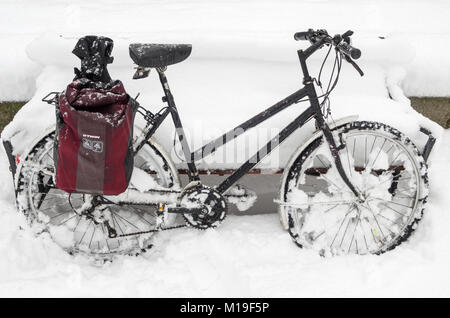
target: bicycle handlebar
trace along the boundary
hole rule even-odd
[[[308,40],[312,45],[304,51],[308,57],[309,56],[324,45],[331,45],[335,46],[336,50],[340,52],[344,56],[346,61],[349,62],[363,77],[363,72],[359,67],[353,60],[359,59],[361,56],[361,50],[352,46],[350,43],[350,37],[354,32],[350,30],[341,35],[336,35],[333,37],[330,36],[326,30],[317,30],[309,29],[308,31],[302,32],[298,32],[294,34],[294,39],[298,41],[301,40]]]
[[[361,51],[358,49],[345,42],[342,42],[336,46],[338,50],[347,56],[351,57],[353,59],[359,59],[361,55]]]
[[[322,40],[325,44],[331,44],[335,46],[337,50],[353,59],[358,59],[361,55],[361,51],[358,49],[350,45],[350,37],[353,33],[352,31],[348,31],[341,35],[337,35],[333,37],[329,36],[327,30],[317,30],[309,29],[308,31],[302,32],[298,32],[294,34],[294,39],[298,41],[301,40],[307,40],[314,44]]]
[[[308,39],[310,35],[310,31],[305,31],[307,32],[298,32],[294,34],[294,38],[296,41],[303,40],[308,40]]]

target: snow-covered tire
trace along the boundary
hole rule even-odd
[[[47,195],[42,196],[43,185],[47,183],[49,178],[54,178],[55,167],[53,161],[54,131],[51,131],[33,145],[24,157],[20,157],[20,163],[18,167],[16,183],[17,197],[17,209],[25,215],[30,226],[38,233],[49,233],[53,240],[70,254],[82,254],[100,259],[110,258],[115,255],[135,255],[150,247],[154,234],[136,235],[112,239],[108,237],[104,224],[96,224],[75,214],[71,206],[74,200],[78,200],[83,204],[84,194],[75,194],[79,197],[69,199],[69,194],[52,186]],[[179,189],[180,184],[176,168],[162,149],[158,144],[151,140],[136,154],[134,163],[135,167],[143,166],[152,171],[152,175],[159,184],[165,188]],[[133,206],[117,206],[113,205],[109,213],[116,214],[116,228],[119,235],[121,229],[126,234],[126,226],[132,227],[123,219],[126,215],[130,215],[128,221],[139,218],[141,228],[144,223],[146,227],[139,230],[150,230],[155,228],[154,215],[155,207],[137,208]],[[84,221],[88,227],[81,241],[76,244],[79,238],[75,235],[82,226]],[[169,226],[174,222],[176,215],[169,214],[165,221],[165,226]],[[41,196],[45,198],[41,201],[54,200],[47,204],[39,203]],[[73,229],[73,238],[68,238],[66,232]],[[95,237],[98,250],[92,245]],[[61,221],[67,229],[62,229],[60,225]],[[88,248],[83,245],[87,245],[86,239],[90,240]],[[59,219],[59,214],[68,219]],[[139,232],[134,228],[128,232]],[[44,168],[46,173],[40,173]],[[99,242],[104,242],[103,246]]]
[[[332,160],[324,164],[330,151],[323,135],[308,144],[288,169],[284,186],[281,190],[284,212],[287,216],[289,233],[297,246],[317,249],[321,255],[352,254],[380,254],[393,249],[409,238],[422,217],[428,194],[427,166],[421,154],[411,140],[396,129],[382,123],[362,121],[356,121],[332,129],[338,147],[343,166],[351,182],[363,191],[366,202],[356,204],[343,186],[343,182],[337,173]],[[349,243],[348,247],[342,247],[342,242]],[[371,237],[366,237],[365,233],[371,233]],[[379,160],[382,151],[384,158]],[[358,236],[361,244],[358,249]],[[337,228],[337,232],[330,231]]]

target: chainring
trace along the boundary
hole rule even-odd
[[[190,209],[196,208],[196,211],[182,214],[187,223],[191,226],[198,229],[204,229],[216,227],[225,219],[228,208],[227,203],[224,197],[214,189],[204,185],[203,185],[183,191],[180,201],[181,206]]]

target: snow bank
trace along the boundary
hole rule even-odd
[[[23,53],[27,42],[47,32],[74,39],[87,34],[102,34],[115,40],[168,43],[186,42],[194,44],[194,53],[198,58],[253,59],[268,61],[292,61],[292,53],[299,44],[292,39],[294,32],[311,28],[326,28],[333,32],[344,32],[348,27],[355,31],[355,42],[363,51],[363,59],[382,61],[390,65],[401,64],[409,74],[402,85],[408,95],[450,95],[450,89],[448,85],[450,61],[447,57],[450,29],[447,19],[450,12],[450,4],[445,0],[432,1],[364,1],[283,1],[283,6],[274,0],[235,2],[219,0],[209,1],[181,2],[177,0],[163,1],[151,1],[137,0],[130,4],[121,0],[111,1],[109,7],[100,2],[81,0],[75,4],[69,0],[50,2],[44,0],[19,2],[13,1],[3,1],[0,6],[4,18],[0,22],[0,39],[8,48],[0,52],[1,69],[0,84],[0,100],[28,99],[33,89],[32,83],[39,69],[38,65],[25,57]],[[48,58],[59,60],[54,51],[55,42],[44,50]],[[379,51],[382,41],[389,42],[390,49]],[[117,58],[116,62],[121,63],[129,60]],[[68,56],[68,50],[61,56]],[[13,87],[20,88],[20,94]],[[386,38],[380,41],[379,36]]]
[[[0,53],[0,101],[22,101],[31,99],[36,89],[36,78],[41,70],[42,68],[37,64],[30,60],[24,49],[29,42],[34,38],[29,36],[20,37],[12,36],[13,35],[3,36],[0,33],[0,40],[3,44]]]

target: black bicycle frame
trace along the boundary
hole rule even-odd
[[[219,148],[242,134],[248,130],[260,124],[278,113],[305,98],[310,102],[310,106],[305,110],[248,160],[237,169],[216,188],[217,191],[223,194],[237,181],[248,172],[296,130],[300,128],[311,119],[315,118],[317,126],[322,130],[329,145],[338,170],[344,181],[356,196],[360,196],[359,192],[356,190],[347,177],[342,166],[336,145],[331,132],[323,116],[313,82],[308,72],[305,60],[321,46],[313,45],[304,51],[299,50],[298,55],[304,77],[303,81],[304,87],[231,130],[192,153],[186,139],[182,123],[178,113],[176,105],[168,84],[167,78],[163,70],[157,69],[164,92],[163,101],[167,103],[168,107],[154,119],[153,125],[146,134],[144,140],[140,143],[136,149],[136,153],[154,133],[169,114],[171,114],[188,168],[189,181],[196,181],[200,180],[197,168],[195,162],[213,153]]]

